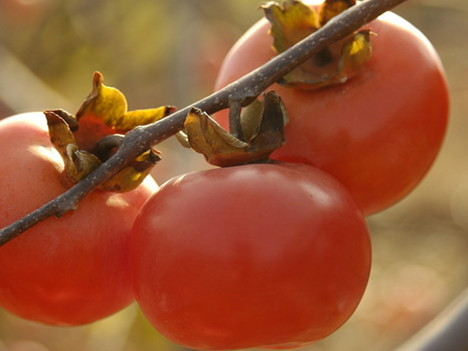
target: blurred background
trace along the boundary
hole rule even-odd
[[[125,93],[131,110],[168,104],[184,107],[212,92],[215,76],[224,55],[239,36],[263,14],[257,8],[263,1],[253,0],[158,0],[0,0],[0,118],[16,113],[54,108],[62,108],[74,113],[90,90],[93,71],[98,70],[104,74],[106,85],[117,87]],[[417,331],[435,316],[468,286],[468,137],[468,71],[466,67],[468,51],[468,2],[464,0],[410,0],[394,10],[422,30],[439,52],[447,71],[451,94],[451,120],[446,141],[441,153],[429,174],[412,194],[394,207],[370,218],[369,222],[373,236],[374,262],[371,279],[365,296],[355,315],[338,332],[308,349],[314,351],[392,350]],[[136,306],[132,305],[118,314],[88,326],[71,328],[53,328],[26,321],[0,310],[0,351],[135,351],[158,350],[176,351],[182,349],[163,338],[149,325]],[[181,148],[175,141],[167,140],[159,146],[164,158],[153,173],[159,182],[186,171],[207,167],[199,155]]]

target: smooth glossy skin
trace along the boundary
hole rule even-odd
[[[284,165],[259,164],[217,169],[184,175],[170,180],[146,203],[136,220],[132,235],[130,260],[133,264],[135,296],[144,314],[158,331],[174,342],[196,349],[233,349],[264,346],[288,347],[306,344],[329,335],[348,319],[360,301],[367,283],[371,259],[371,251],[367,227],[362,215],[348,191],[337,181],[321,171],[306,165]]]
[[[55,325],[77,325],[92,322],[107,316],[124,307],[132,301],[132,295],[126,262],[128,235],[134,220],[144,201],[158,188],[153,179],[148,179],[142,186],[131,192],[123,194],[95,191],[83,200],[76,211],[66,214],[60,219],[50,218],[30,229],[0,248],[0,307],[25,318]],[[0,122],[0,151],[2,158],[0,172],[0,227],[4,227],[42,205],[67,189],[60,182],[58,170],[63,168],[61,158],[49,141],[45,119],[42,112],[13,116]]]
[[[271,87],[283,98],[290,120],[286,128],[286,144],[271,156],[277,160],[308,163],[322,169],[338,178],[352,193],[358,203],[366,214],[372,214],[387,208],[406,196],[421,180],[429,169],[438,153],[446,131],[449,101],[445,76],[439,57],[432,46],[419,30],[395,14],[386,13],[365,27],[378,34],[372,37],[373,56],[361,74],[344,84],[312,92],[282,87],[277,84]],[[216,85],[217,89],[238,78],[269,60],[274,54],[271,48],[272,40],[268,32],[269,25],[266,20],[261,20],[245,33],[233,47],[222,65]],[[227,111],[222,111],[214,116],[224,127],[228,127]]]

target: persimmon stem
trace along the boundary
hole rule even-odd
[[[354,6],[335,17],[318,30],[287,50],[275,57],[267,63],[215,93],[190,105],[155,123],[136,128],[126,134],[118,151],[97,169],[84,178],[77,184],[45,205],[12,224],[0,230],[0,246],[11,240],[29,228],[51,216],[60,216],[67,212],[76,208],[80,200],[128,164],[136,157],[151,147],[173,135],[182,129],[186,116],[192,107],[196,107],[210,114],[229,107],[230,101],[237,101],[244,107],[251,102],[266,89],[296,67],[334,42],[343,38],[372,20],[384,12],[390,10],[406,0],[366,0]]]

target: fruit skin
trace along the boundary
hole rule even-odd
[[[286,128],[286,144],[271,155],[276,160],[306,163],[322,169],[333,175],[349,189],[365,213],[372,214],[392,206],[412,191],[428,171],[440,149],[447,126],[449,105],[448,90],[444,71],[438,55],[430,43],[419,30],[397,15],[388,12],[363,28],[369,28],[378,35],[372,37],[373,55],[361,73],[344,84],[312,92],[284,87],[276,84],[271,87],[283,98],[290,120]],[[245,33],[233,47],[226,57],[220,70],[215,88],[219,89],[264,63],[274,56],[271,46],[272,39],[267,32],[270,24],[265,20],[261,20]],[[222,125],[228,127],[228,111],[222,111],[213,117]]]
[[[129,282],[128,268],[126,263],[128,235],[134,220],[143,203],[159,186],[149,177],[141,186],[132,192],[121,194],[99,191],[89,194],[78,206],[77,210],[66,214],[61,218],[49,218],[33,227],[0,248],[0,306],[21,317],[54,325],[78,325],[92,322],[107,316],[128,305],[132,300],[132,293]],[[61,184],[59,171],[63,169],[63,163],[60,156],[50,143],[44,116],[40,112],[13,116],[0,121],[0,152],[2,156],[2,166],[0,170],[0,187],[2,194],[0,201],[0,228],[8,225],[64,192],[67,188]]]
[[[266,346],[279,348],[303,345],[324,337],[333,332],[348,319],[360,301],[368,279],[371,257],[371,251],[367,227],[362,215],[348,191],[333,178],[321,171],[306,165],[281,164],[256,164],[215,169],[183,175],[166,182],[145,204],[135,222],[131,238],[130,255],[136,299],[145,315],[156,329],[170,340],[188,347],[198,349],[233,349]]]

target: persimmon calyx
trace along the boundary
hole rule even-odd
[[[123,93],[117,89],[103,85],[103,75],[96,71],[93,76],[93,90],[83,102],[75,115],[69,113],[63,110],[52,110],[44,111],[49,129],[50,140],[62,157],[64,162],[64,171],[68,183],[75,184],[109,158],[118,148],[125,133],[137,126],[155,122],[167,116],[176,109],[171,106],[164,106],[152,109],[127,111],[127,102]],[[122,192],[133,190],[138,186],[148,174],[156,162],[160,160],[159,152],[154,149],[150,149],[138,156],[129,165],[99,187],[104,190]]]
[[[240,117],[243,130],[244,140],[239,139],[224,129],[213,119],[207,114],[194,107],[187,116],[184,124],[188,142],[192,149],[204,155],[208,163],[217,166],[224,167],[252,163],[264,162],[268,160],[271,153],[284,144],[284,110],[282,106],[280,97],[274,91],[265,92],[263,101],[256,101],[247,107]]]
[[[161,159],[158,151],[154,149],[150,149],[140,155],[131,162],[130,165],[124,168],[111,178],[100,185],[100,188],[107,191],[120,192],[124,192],[132,190],[142,183],[145,178],[150,172],[154,165]]]
[[[307,90],[312,90],[332,85],[343,83],[360,73],[372,55],[372,50],[370,38],[371,31],[365,29],[356,32],[319,52],[310,59],[283,77],[280,83],[287,86],[292,86]],[[273,38],[273,48],[277,53],[281,53],[324,25],[331,19],[355,4],[356,0],[325,0],[317,10],[304,4],[299,0],[286,0],[281,4],[274,2],[269,2],[262,6],[266,17],[271,24],[270,33]]]
[[[50,140],[62,157],[64,164],[64,173],[69,184],[75,184],[102,164],[113,152],[112,148],[119,147],[114,143],[96,148],[101,153],[94,153],[80,148],[76,141],[74,134],[66,120],[72,116],[61,110],[48,110],[44,112],[48,123]],[[108,191],[121,192],[125,192],[135,189],[144,179],[149,173],[154,165],[160,160],[159,153],[155,150],[148,150],[136,158],[128,165],[107,181],[100,185],[100,189]],[[118,135],[112,135],[103,138],[103,144],[108,138],[119,139]],[[65,119],[61,116],[67,116]]]
[[[322,26],[328,22],[331,19],[352,6],[356,5],[356,0],[325,0],[319,8],[318,13],[320,26]]]
[[[120,90],[105,85],[103,75],[99,72],[94,72],[92,83],[92,90],[81,105],[75,115],[78,126],[75,136],[80,146],[87,150],[91,149],[99,139],[105,136],[117,133],[124,134],[137,126],[149,124],[157,121],[173,113],[176,109],[174,106],[168,105],[150,109],[132,110],[128,112],[128,105],[125,96]]]

